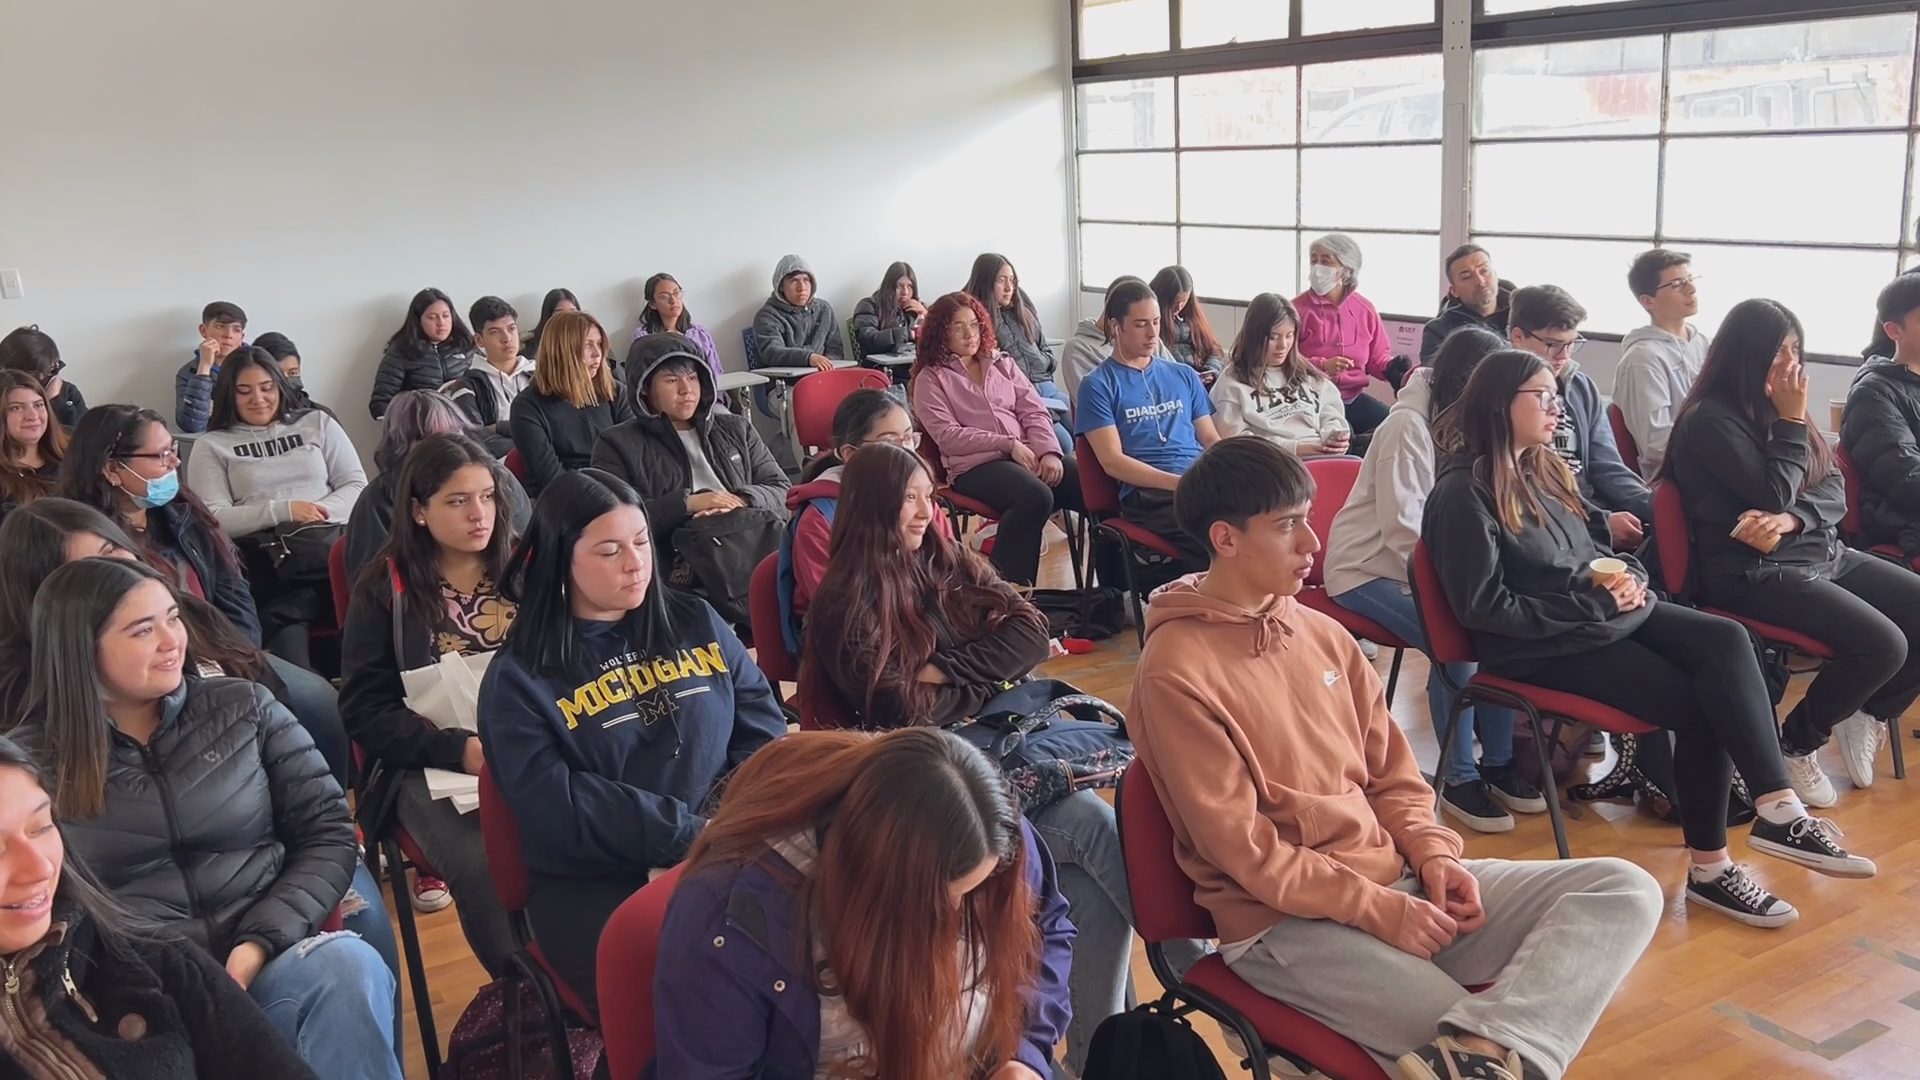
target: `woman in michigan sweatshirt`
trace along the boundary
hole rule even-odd
[[[567,985],[592,1003],[597,939],[610,914],[656,870],[681,862],[705,823],[708,797],[720,779],[761,746],[786,733],[785,720],[771,687],[737,638],[707,604],[656,582],[655,550],[641,501],[632,488],[607,472],[589,469],[562,474],[539,500],[528,534],[513,554],[500,591],[519,605],[517,617],[480,688],[479,734],[488,770],[517,822],[533,882],[527,910],[542,951]]]

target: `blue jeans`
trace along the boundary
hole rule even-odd
[[[391,1003],[398,984],[373,947],[349,931],[317,934],[301,941],[267,963],[249,986],[249,994],[320,1080],[404,1080],[400,1062],[388,1049],[393,1045],[395,1020]]]
[[[397,985],[400,975],[398,951],[392,923],[384,906],[383,896],[370,870],[363,862],[357,862],[347,897],[342,900],[342,927],[357,934],[376,951],[395,980],[393,1003],[394,1018],[393,1043],[396,1059],[401,1058],[404,1029],[400,1019],[400,1002]]]
[[[1073,438],[1067,427],[1059,418],[1064,415],[1070,416],[1072,411],[1072,402],[1065,392],[1051,379],[1038,381],[1033,384],[1035,389],[1044,402],[1055,403],[1065,406],[1065,410],[1049,408],[1055,419],[1055,433],[1060,442],[1063,454],[1071,454],[1074,446]]]
[[[1473,747],[1476,730],[1482,749],[1481,762],[1490,767],[1511,763],[1515,715],[1507,709],[1471,708],[1463,710],[1455,726],[1451,747],[1444,748],[1437,772],[1443,784],[1458,784],[1480,779],[1474,764]],[[1424,632],[1408,586],[1390,579],[1378,578],[1331,598],[1341,606],[1374,621],[1404,641],[1424,650]],[[1437,739],[1453,701],[1446,682],[1462,687],[1477,671],[1475,663],[1432,665],[1427,685],[1430,713]]]
[[[291,711],[312,739],[344,793],[348,788],[348,775],[351,758],[348,739],[338,709],[337,692],[328,680],[277,655],[267,654],[271,668],[287,689]]]
[[[1056,863],[1061,892],[1069,902],[1069,917],[1077,931],[1069,980],[1072,1016],[1067,1035],[1066,1065],[1077,1075],[1082,1074],[1094,1029],[1107,1017],[1130,1008],[1134,1002],[1130,969],[1133,941],[1129,892],[1114,809],[1094,791],[1083,790],[1037,811],[1029,819]],[[1208,946],[1201,941],[1167,942],[1168,961],[1177,973],[1183,973],[1205,955]]]

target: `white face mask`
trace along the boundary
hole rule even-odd
[[[1310,267],[1309,280],[1310,288],[1314,293],[1324,296],[1332,292],[1341,282],[1341,268],[1322,265],[1314,265]]]

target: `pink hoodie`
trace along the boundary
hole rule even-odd
[[[1350,292],[1338,305],[1309,290],[1293,300],[1301,320],[1298,337],[1300,354],[1325,372],[1325,360],[1342,355],[1356,362],[1355,366],[1338,373],[1326,372],[1340,390],[1343,402],[1350,402],[1366,389],[1370,377],[1384,378],[1391,355],[1389,338],[1375,306],[1358,292]]]
[[[932,364],[915,377],[910,391],[915,419],[938,448],[950,480],[978,466],[1010,457],[1015,444],[1025,444],[1037,457],[1062,453],[1050,413],[1029,380],[1008,355],[1000,352],[986,369],[984,385],[977,386],[959,364]]]

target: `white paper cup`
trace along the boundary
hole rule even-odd
[[[1605,588],[1610,587],[1615,581],[1629,573],[1628,565],[1621,559],[1610,557],[1600,557],[1591,561],[1589,567],[1596,585]]]

